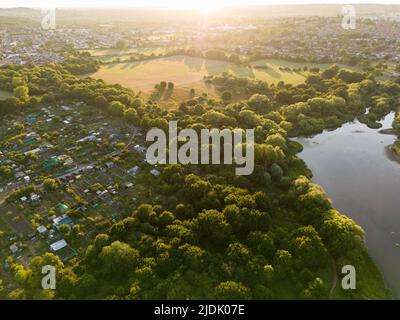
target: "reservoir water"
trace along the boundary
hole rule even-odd
[[[371,129],[357,121],[346,124],[333,131],[326,131],[313,137],[303,137],[292,139],[303,144],[304,149],[299,155],[313,172],[313,181],[322,186],[333,203],[334,207],[357,222],[364,229],[369,253],[383,274],[387,285],[396,297],[400,299],[400,163],[396,162],[388,154],[386,147],[394,142],[396,136],[382,134],[377,130]],[[383,129],[390,128],[395,115],[391,113],[382,121]]]

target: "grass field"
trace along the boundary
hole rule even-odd
[[[95,57],[108,56],[120,56],[132,54],[136,53],[149,54],[153,53],[156,55],[163,54],[170,50],[174,49],[173,48],[167,47],[138,47],[140,48],[118,49],[103,49],[87,50],[91,55]]]
[[[144,92],[151,91],[155,84],[163,80],[174,82],[176,86],[188,85],[202,80],[205,75],[216,75],[225,72],[229,72],[238,76],[267,81],[269,83],[276,83],[280,81],[284,81],[288,83],[297,84],[303,82],[308,73],[298,73],[279,70],[280,66],[286,67],[287,65],[274,60],[269,65],[269,69],[256,69],[252,67],[246,67],[223,61],[210,60],[206,59],[183,56],[175,56],[171,57],[136,62],[105,65],[97,72],[91,75],[96,78],[101,78],[111,83],[118,83],[136,90],[140,90]],[[262,62],[255,62],[254,65],[260,65]]]
[[[14,95],[10,92],[5,91],[1,90],[0,91],[0,99],[5,99],[13,96]]]
[[[282,68],[287,68],[320,67],[322,70],[330,66],[330,64],[320,64],[298,63],[272,59],[256,61],[252,63],[250,67],[240,66],[229,62],[184,56],[175,56],[129,63],[120,63],[104,65],[98,72],[90,75],[91,77],[102,79],[110,83],[117,83],[143,93],[145,97],[149,96],[153,90],[155,84],[161,81],[172,81],[175,85],[175,90],[170,100],[171,104],[187,99],[191,88],[195,89],[197,94],[206,93],[212,96],[218,96],[214,89],[206,86],[203,81],[204,75],[216,75],[224,72],[228,72],[237,76],[263,80],[270,84],[282,81],[292,84],[299,84],[303,82],[309,73],[304,71],[296,72],[289,70],[282,70]],[[255,66],[264,66],[264,68],[255,68]]]

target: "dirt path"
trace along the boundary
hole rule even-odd
[[[331,256],[331,262],[333,274],[332,277],[332,286],[329,295],[329,300],[333,300],[333,296],[334,297],[337,284],[337,280],[338,280],[335,260]]]

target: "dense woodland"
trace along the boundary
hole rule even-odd
[[[203,95],[183,103],[175,110],[165,111],[151,101],[144,101],[134,91],[90,78],[80,79],[73,75],[77,67],[74,59],[70,64],[25,67],[9,66],[0,68],[0,89],[14,92],[15,97],[0,101],[0,111],[3,116],[24,111],[34,106],[44,106],[60,101],[81,101],[144,130],[154,127],[167,129],[169,120],[177,120],[180,128],[255,128],[255,170],[251,176],[235,176],[232,166],[200,165],[163,165],[154,202],[141,204],[121,221],[105,228],[96,236],[84,255],[63,264],[58,257],[50,253],[33,258],[28,268],[9,258],[12,274],[20,288],[9,292],[0,289],[0,294],[15,299],[33,298],[76,299],[268,299],[281,298],[328,299],[334,265],[339,275],[342,265],[352,264],[358,267],[357,290],[342,291],[338,288],[338,297],[353,299],[389,298],[390,294],[385,288],[379,272],[367,254],[363,238],[363,230],[350,219],[335,210],[321,188],[310,181],[311,173],[297,155],[302,146],[291,141],[290,136],[309,135],[338,127],[343,123],[357,118],[373,127],[378,127],[377,121],[397,107],[400,90],[400,80],[378,82],[371,74],[346,71],[334,66],[325,71],[312,73],[303,84],[295,86],[282,83],[275,85],[225,74],[205,78],[206,83],[217,87],[224,99],[218,101]],[[57,291],[40,290],[41,267],[48,264],[57,266]],[[399,130],[400,120],[398,116],[393,128]]]

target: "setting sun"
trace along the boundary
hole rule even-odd
[[[197,10],[203,12],[207,12],[220,8],[224,6],[225,1],[216,1],[210,0],[196,1],[174,0],[163,4],[169,8],[178,9],[182,9]]]

